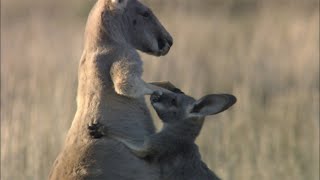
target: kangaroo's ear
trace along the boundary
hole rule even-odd
[[[177,93],[184,94],[181,90],[176,87],[171,83],[168,81],[162,81],[160,82],[151,82],[150,84],[166,89],[172,92]]]
[[[113,8],[113,9],[124,10],[122,9],[126,8],[128,1],[129,0],[110,0],[111,4]]]
[[[234,104],[235,104],[237,100],[235,96],[227,94],[211,94],[205,96],[193,103],[193,104],[190,110],[190,115],[193,116],[202,116],[213,115],[222,112],[226,110]]]

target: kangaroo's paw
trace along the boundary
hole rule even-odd
[[[95,139],[97,139],[103,137],[105,135],[104,132],[104,125],[98,122],[94,122],[89,124],[88,125],[88,132],[91,137]]]

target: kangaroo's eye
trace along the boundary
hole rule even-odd
[[[146,18],[150,17],[150,13],[147,11],[146,11],[141,14],[141,15]]]

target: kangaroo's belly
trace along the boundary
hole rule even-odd
[[[99,140],[94,146],[93,152],[92,156],[97,160],[93,167],[94,169],[98,170],[96,175],[96,179],[125,180],[157,180],[159,176],[160,172],[159,173],[159,168],[154,165],[148,163],[148,162],[138,158],[131,153],[124,145],[114,140],[106,139]]]
[[[50,180],[110,180],[157,180],[160,175],[160,168],[143,160],[138,158],[129,151],[124,145],[119,142],[109,138],[107,136],[96,139],[89,136],[87,126],[92,120],[88,114],[82,112],[78,112],[68,133],[64,147],[54,164],[49,177]],[[139,100],[132,100],[121,97],[113,99],[106,99],[105,107],[99,113],[101,118],[97,120],[112,131],[123,136],[137,140],[154,133],[154,127],[152,119],[143,99]]]

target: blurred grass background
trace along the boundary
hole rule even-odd
[[[200,1],[184,0],[144,0],[150,6],[174,38],[174,46],[167,56],[160,58],[142,55],[145,63],[144,79],[150,81],[169,80],[192,96],[199,97],[207,93],[220,92],[235,94],[238,98],[237,104],[230,110],[217,116],[208,118],[197,141],[204,160],[222,179],[265,180],[275,179],[288,180],[319,180],[319,1],[313,0],[300,1],[296,0],[278,1],[260,0],[204,0]],[[83,34],[86,18],[94,0],[54,0],[1,0],[1,180],[45,180],[49,170],[61,147],[74,115],[76,107],[77,69],[83,46]],[[155,123],[160,126],[159,120]]]

